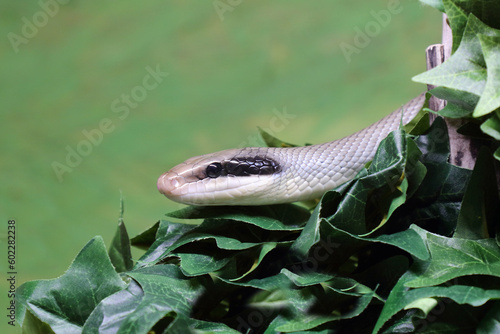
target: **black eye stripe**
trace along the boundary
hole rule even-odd
[[[265,157],[256,156],[254,157],[237,157],[219,162],[210,163],[207,167],[205,172],[208,177],[215,178],[228,175],[237,176],[266,175],[270,175],[279,172],[281,169],[279,164],[273,160]]]

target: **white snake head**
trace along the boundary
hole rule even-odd
[[[260,204],[259,200],[276,178],[282,167],[274,160],[267,156],[268,148],[246,148],[227,150],[191,158],[176,166],[159,177],[157,185],[159,191],[171,200],[185,204],[202,205],[253,205]]]

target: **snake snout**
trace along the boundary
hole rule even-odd
[[[160,176],[157,182],[157,187],[160,193],[161,193],[169,198],[175,197],[179,195],[178,192],[181,186],[185,183],[184,178],[175,173],[169,171]]]

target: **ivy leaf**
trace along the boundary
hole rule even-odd
[[[119,333],[146,333],[163,318],[169,314],[175,318],[176,314],[180,314],[185,316],[189,316],[193,305],[205,290],[205,288],[200,279],[187,279],[175,265],[158,265],[153,267],[143,268],[127,273],[127,275],[133,278],[140,286],[144,296],[131,296],[133,302],[136,306],[133,311],[122,320],[120,326]]]
[[[472,240],[453,238],[448,238],[430,233],[416,226],[411,226],[425,240],[430,253],[430,260],[416,260],[411,270],[402,277],[391,292],[374,329],[374,333],[378,332],[384,323],[388,321],[392,316],[421,298],[438,297],[445,297],[453,299],[456,303],[478,306],[491,299],[500,298],[500,290],[493,290],[483,289],[473,286],[458,285],[446,286],[436,286],[457,277],[469,275],[487,275],[500,277],[500,249],[493,239]]]
[[[414,77],[414,81],[438,86],[442,86],[471,93],[480,96],[484,89],[486,82],[486,63],[482,51],[480,41],[478,35],[500,36],[500,31],[492,28],[483,23],[476,17],[470,13],[467,23],[461,42],[456,51],[449,59],[439,66]]]
[[[500,298],[500,290],[494,289],[484,289],[473,286],[456,285],[448,286],[436,286],[410,290],[405,289],[402,283],[408,277],[404,275],[393,290],[385,305],[380,317],[372,333],[378,333],[385,322],[398,312],[406,308],[414,307],[419,300],[426,298],[448,298],[459,304],[467,304],[473,306],[479,306],[484,305],[487,301]],[[469,328],[467,332],[471,332]]]
[[[491,180],[496,180],[494,160],[491,155],[491,152],[483,147],[480,151],[473,171],[466,190],[458,218],[457,228],[453,237],[459,238],[474,239],[483,239],[495,234],[496,225],[498,221],[500,204],[497,186]]]
[[[405,281],[405,287],[422,287],[440,284],[458,277],[468,275],[489,275],[500,277],[500,249],[494,239],[489,239],[473,240],[454,238],[449,238],[433,234],[413,225],[411,228],[415,230],[422,238],[425,241],[430,254],[430,261],[417,260],[414,272],[419,274],[414,279]]]
[[[109,334],[118,333],[124,319],[135,311],[136,308],[140,305],[141,301],[144,297],[144,293],[139,284],[132,279],[126,289],[117,292],[102,300],[97,306],[87,320],[83,328],[82,334],[95,333]]]
[[[167,214],[167,216],[174,218],[191,219],[205,219],[210,218],[231,220],[243,222],[251,224],[267,230],[298,230],[310,216],[309,211],[302,207],[292,204],[280,204],[276,205],[253,207],[235,206],[229,207],[223,206],[219,207],[217,206],[188,206],[184,208]]]
[[[182,236],[196,227],[195,225],[192,225],[161,220],[152,227],[141,234],[132,239],[132,244],[137,244],[141,246],[146,244],[150,244],[149,248],[141,258],[137,262],[135,268],[139,268],[157,263],[165,253],[169,247],[170,247]],[[155,239],[151,240],[151,235],[155,235]]]
[[[437,113],[443,117],[456,118],[460,118],[468,116],[472,114],[476,105],[478,104],[479,98],[477,95],[453,89],[442,87],[436,87],[430,91],[433,95],[440,99],[446,100],[447,102],[446,106]]]
[[[500,85],[500,33],[496,36],[478,35],[481,46],[487,66],[487,78],[484,90],[474,111],[473,117],[479,117],[490,113],[500,107],[500,93],[498,89]]]
[[[428,131],[430,127],[429,112],[427,111],[429,108],[429,100],[431,97],[431,93],[427,92],[421,95],[425,95],[425,100],[423,104],[421,109],[413,119],[402,127],[406,133],[415,136],[421,135]]]
[[[133,269],[133,264],[130,244],[130,240],[125,226],[121,218],[118,224],[117,230],[111,244],[110,248],[108,252],[111,262],[115,268],[118,273]]]
[[[53,334],[54,332],[48,324],[43,322],[29,311],[26,311],[22,325],[22,333],[37,334]]]
[[[134,237],[130,239],[131,245],[142,249],[148,249],[154,242],[155,241],[157,232],[160,226],[160,221],[158,221],[152,226],[147,229]]]
[[[259,127],[258,129],[261,137],[265,143],[267,147],[297,147],[298,145],[293,144],[286,142],[283,141],[273,136]]]
[[[55,333],[80,333],[85,322],[100,301],[112,294],[125,288],[126,285],[115,271],[107,254],[103,241],[101,237],[94,237],[81,251],[65,274],[56,279],[28,282],[19,287],[17,295],[19,308],[18,319],[22,324],[25,312],[29,311],[43,322],[49,325]]]
[[[500,141],[500,111],[496,111],[493,115],[486,120],[480,127],[483,132],[492,137],[495,139]]]
[[[486,24],[494,28],[500,29],[500,4],[498,1],[490,0],[450,0],[455,6],[460,8],[467,14],[471,13],[475,16],[479,18]],[[445,5],[446,12],[448,13],[448,9]],[[444,0],[444,2],[448,0]]]
[[[194,276],[198,276],[214,272],[224,267],[231,259],[228,257],[221,257],[219,258],[211,254],[181,253],[182,254],[175,254],[180,258],[181,262],[179,268],[181,269],[183,274],[190,277]]]
[[[443,4],[448,20],[450,27],[452,30],[452,54],[456,51],[462,39],[463,33],[467,23],[468,14],[462,8],[456,4],[456,1],[450,0],[443,0]]]
[[[500,332],[500,301],[496,301],[487,313],[480,323],[477,329],[476,334],[487,334]]]

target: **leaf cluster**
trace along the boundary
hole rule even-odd
[[[426,0],[422,2],[430,4],[443,11],[447,14],[452,33],[453,44],[451,57],[440,66],[416,76],[412,79],[419,82],[437,86],[431,93],[441,99],[447,100],[447,106],[437,113],[442,116],[453,118],[462,118],[467,117],[474,120],[473,124],[477,124],[481,131],[487,138],[495,140],[496,150],[494,154],[495,158],[500,160],[500,149],[498,145],[500,138],[500,1],[476,0],[471,1],[461,0]]]

